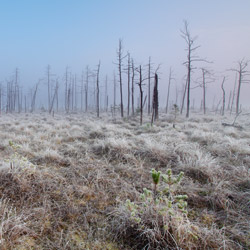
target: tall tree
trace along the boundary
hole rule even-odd
[[[152,107],[153,109],[151,122],[151,126],[153,125],[153,121],[157,120],[159,116],[158,108],[159,108],[158,90],[158,74],[156,73],[155,72],[154,81],[153,98],[153,102]]]
[[[149,57],[148,68],[148,115],[150,115],[151,109],[151,57]]]
[[[130,76],[131,62],[130,55],[131,54],[127,53],[128,60],[127,61],[127,78],[128,76],[127,81],[128,92],[127,95],[128,99],[127,104],[127,116],[129,116],[130,110]]]
[[[222,100],[222,113],[221,111],[222,116],[224,116],[225,108],[225,90],[224,85],[225,81],[225,77],[224,75],[223,80],[221,86],[222,91],[223,95]]]
[[[124,57],[123,52],[123,46],[122,41],[123,40],[119,39],[119,45],[117,53],[117,57],[118,63],[117,62],[118,68],[119,77],[120,93],[120,98],[121,114],[122,119],[124,116],[124,111],[123,100],[123,96],[122,79],[122,73],[123,59],[127,56],[125,55]]]
[[[243,58],[239,61],[238,62],[238,67],[230,70],[234,71],[238,73],[238,84],[237,88],[236,103],[236,114],[238,115],[240,111],[239,109],[240,105],[240,94],[242,83],[249,83],[250,81],[250,80],[245,77],[249,76],[248,77],[250,76],[250,72],[247,70],[246,69],[250,61]]]
[[[101,63],[100,60],[97,66],[96,75],[96,106],[97,116],[99,119],[100,107],[100,103],[99,105],[100,97],[100,90],[99,83],[99,79],[100,67]]]
[[[131,67],[132,71],[131,86],[131,99],[132,111],[132,115],[136,114],[135,113],[134,106],[134,85],[135,75],[135,71],[134,62],[132,58]]]
[[[173,79],[172,74],[173,72],[171,66],[169,72],[168,87],[167,97],[166,108],[166,113],[168,113],[169,100],[170,92],[170,88],[171,82],[174,78]]]
[[[193,65],[194,62],[206,61],[204,59],[200,59],[197,55],[194,54],[195,52],[200,46],[196,46],[195,43],[195,39],[196,41],[197,37],[192,37],[189,30],[188,23],[185,19],[184,24],[184,30],[181,30],[181,35],[184,40],[185,40],[187,47],[186,46],[187,56],[187,62],[186,60],[183,64],[187,67],[187,79],[186,83],[187,97],[187,106],[186,115],[187,119],[189,117],[190,107],[190,99],[191,81],[191,73],[194,68]]]

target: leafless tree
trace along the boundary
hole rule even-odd
[[[108,77],[106,74],[105,81],[105,92],[104,103],[105,111],[108,112]]]
[[[69,112],[69,108],[68,95],[69,90],[68,89],[68,84],[69,78],[68,67],[66,67],[65,74],[65,111],[68,112]]]
[[[149,57],[148,68],[148,115],[150,115],[151,109],[151,57]]]
[[[99,83],[99,79],[100,67],[101,63],[100,60],[97,66],[96,75],[96,106],[97,116],[99,119],[100,107],[100,103],[99,105],[100,97],[100,90]]]
[[[91,75],[91,73],[89,67],[90,66],[86,66],[86,72],[85,87],[85,112],[89,111],[88,110],[88,96],[89,92],[88,94],[89,86],[89,78]]]
[[[114,90],[113,97],[113,111],[115,117],[116,102],[116,84],[117,86],[116,79],[116,75],[114,71],[113,80],[113,92]]]
[[[247,70],[246,69],[250,61],[243,58],[243,59],[237,62],[238,66],[237,68],[230,69],[233,71],[237,72],[238,76],[238,84],[237,88],[236,103],[236,114],[239,114],[240,110],[240,94],[242,83],[249,83],[250,81],[250,79],[248,79],[246,78],[250,76],[250,72]]]
[[[117,56],[118,64],[117,62],[118,68],[119,77],[120,93],[120,101],[121,111],[121,115],[122,119],[124,117],[124,113],[123,98],[122,78],[122,74],[123,60],[127,55],[123,56],[123,48],[122,41],[123,40],[119,39],[119,47],[117,52]]]
[[[31,106],[31,110],[30,111],[31,113],[34,112],[35,108],[35,105],[37,93],[38,87],[41,81],[41,79],[36,83],[32,97]]]
[[[56,80],[56,84],[53,96],[51,101],[51,105],[49,109],[49,110],[50,115],[53,109],[56,98],[58,91],[59,86],[58,79]]]
[[[159,116],[159,112],[158,111],[159,106],[158,89],[158,75],[159,74],[155,73],[154,87],[153,94],[153,102],[152,107],[153,109],[151,121],[151,126],[153,125],[153,121],[157,120]]]
[[[234,92],[236,92],[237,78],[237,73],[236,71],[235,78],[234,88],[233,91],[232,98],[230,110],[230,115],[231,115],[233,111],[233,107],[236,93]]]
[[[173,72],[171,66],[169,72],[168,87],[167,97],[166,108],[166,113],[168,113],[169,100],[170,92],[170,88],[171,82],[174,78],[172,76]]]
[[[184,30],[181,30],[181,35],[182,37],[185,41],[187,45],[186,52],[187,50],[187,62],[186,60],[183,64],[187,67],[187,73],[186,88],[185,94],[187,90],[187,108],[186,115],[187,119],[189,117],[190,105],[190,99],[191,81],[191,73],[194,68],[193,65],[194,62],[199,62],[203,61],[203,62],[207,61],[198,57],[198,56],[194,54],[195,52],[200,46],[195,46],[195,42],[197,38],[198,37],[192,37],[189,30],[188,23],[185,19],[184,24]]]
[[[128,75],[127,82],[128,91],[127,95],[128,99],[127,106],[127,116],[129,116],[130,110],[130,76],[131,62],[130,55],[131,54],[127,53],[127,59],[128,57],[127,66],[127,77]]]
[[[132,111],[132,115],[136,114],[135,113],[134,106],[134,85],[135,75],[135,71],[134,62],[132,58],[131,63],[132,74],[131,83],[131,99]]]
[[[225,77],[224,75],[223,80],[221,86],[222,91],[223,95],[222,100],[222,113],[221,111],[222,115],[223,116],[224,116],[225,108],[225,92],[224,85],[225,81]]]

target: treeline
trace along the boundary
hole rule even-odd
[[[147,115],[152,117],[152,122],[158,118],[159,112],[159,100],[158,87],[160,79],[158,73],[160,70],[160,65],[154,66],[150,56],[147,64],[136,64],[134,59],[129,52],[124,52],[123,42],[120,38],[116,52],[116,59],[114,63],[115,70],[111,81],[106,75],[104,83],[100,81],[101,61],[92,69],[87,65],[80,77],[72,73],[67,66],[62,77],[54,75],[49,64],[46,69],[46,74],[43,78],[39,79],[29,91],[26,93],[20,83],[19,76],[19,71],[17,68],[13,77],[4,83],[0,83],[0,112],[10,113],[19,112],[34,112],[39,109],[51,113],[62,111],[67,113],[74,112],[95,112],[98,118],[101,112],[111,112],[113,116],[120,115],[122,118],[132,116],[136,114],[140,114],[140,125],[143,121],[143,113],[147,113]],[[178,99],[178,90],[176,86],[175,101],[170,102],[170,97],[175,95],[171,91],[171,87],[174,82],[173,71],[170,67],[168,81],[164,97],[166,105],[164,110],[167,114],[172,106],[176,112],[177,108],[181,114],[186,110],[186,117],[190,116],[190,94],[193,88],[202,88],[202,99],[200,108],[205,115],[207,111],[206,97],[208,84],[217,81],[221,78],[221,100],[215,106],[216,111],[218,108],[223,116],[227,109],[232,113],[235,109],[237,115],[240,111],[240,95],[242,84],[249,82],[249,72],[247,69],[249,61],[244,58],[237,62],[237,67],[225,71],[232,71],[236,72],[234,89],[229,92],[226,108],[226,97],[225,84],[227,80],[226,75],[218,76],[206,66],[212,64],[212,62],[198,56],[197,51],[200,46],[196,44],[196,37],[191,36],[187,21],[184,21],[184,27],[181,31],[181,36],[184,40],[186,44],[187,59],[182,63],[186,68],[185,83],[182,88],[180,102]],[[194,72],[202,76],[192,81]],[[40,105],[37,104],[39,99]],[[46,88],[46,95],[44,92]]]

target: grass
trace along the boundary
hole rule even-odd
[[[177,116],[174,129],[171,116],[164,116],[152,127],[147,125],[150,121],[145,121],[145,125],[139,126],[138,118],[134,117],[125,121],[118,119],[114,120],[108,116],[98,119],[90,115],[79,114],[50,116],[43,114],[29,114],[3,115],[0,119],[0,249],[95,249],[166,249],[166,245],[170,249],[250,249],[250,169],[250,151],[249,146],[250,130],[248,116],[242,116],[236,121],[243,127],[243,131],[233,127],[223,127],[221,117],[195,114],[189,120]],[[172,226],[173,230],[171,236],[162,236],[165,246],[158,244],[150,246],[150,229],[146,232],[135,230],[136,226],[126,220],[124,206],[127,199],[139,203],[143,188],[152,189],[150,172],[152,168],[165,172],[170,167],[175,175],[183,171],[184,177],[177,192],[188,195],[187,216],[180,220],[176,219]],[[223,117],[223,122],[231,123],[233,117]],[[195,238],[189,233],[193,230]],[[153,220],[146,223],[152,224]]]

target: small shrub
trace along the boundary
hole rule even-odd
[[[187,217],[187,201],[186,203],[187,196],[178,194],[178,187],[183,177],[183,171],[177,176],[173,176],[171,169],[167,170],[166,174],[163,174],[159,171],[152,169],[151,173],[153,182],[153,189],[151,190],[144,188],[142,194],[141,192],[139,201],[134,201],[128,200],[115,211],[114,216],[113,224],[117,237],[132,245],[137,249],[163,249],[170,248],[172,249],[180,247],[187,248],[192,248],[193,245],[198,239],[196,227],[191,225]]]

